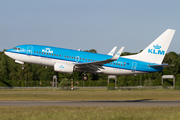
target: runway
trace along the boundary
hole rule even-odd
[[[163,101],[147,100],[129,100],[125,101],[0,101],[0,106],[19,106],[23,107],[38,106],[107,106],[105,107],[109,106],[113,107],[114,106],[155,106],[153,107],[158,106],[180,106],[180,101]]]

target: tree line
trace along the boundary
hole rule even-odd
[[[59,85],[62,85],[61,81],[69,81],[65,83],[71,84],[69,83],[72,78],[74,82],[74,86],[107,86],[108,76],[108,75],[87,73],[89,81],[83,81],[82,78],[83,72],[75,72],[72,74],[61,73],[55,72],[53,67],[49,67],[38,65],[25,63],[24,65],[25,67],[23,71],[22,69],[22,65],[15,63],[15,61],[4,54],[4,51],[0,51],[0,87],[23,87],[46,86],[50,86],[52,85],[52,81],[53,75],[57,75]],[[163,62],[164,63],[172,64],[175,66],[171,67],[167,67],[165,68],[160,72],[152,73],[137,75],[117,76],[117,81],[116,85],[119,86],[161,86],[161,79],[162,75],[175,75],[176,79],[176,86],[180,86],[180,54],[178,54],[174,52],[170,52],[165,55]],[[166,79],[168,80],[164,80],[164,86],[172,86],[174,82],[170,79]],[[121,56],[136,54],[138,53],[133,53],[125,52],[121,54],[123,55]],[[89,50],[86,50],[86,52],[90,52],[97,53],[97,51],[93,49]],[[115,83],[114,79],[110,79],[110,83]]]

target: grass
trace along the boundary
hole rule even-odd
[[[174,107],[116,107],[80,107],[58,106],[40,106],[36,107],[0,107],[0,120],[12,120],[16,119],[21,120],[37,120],[41,119],[46,120],[52,120],[56,119],[67,120],[71,119],[74,120],[78,119],[79,120],[120,120],[118,119],[127,120],[176,120],[180,118],[180,106]],[[35,91],[23,90],[25,91],[19,90],[15,91],[11,90],[0,90],[0,100],[2,101],[9,100],[7,101],[16,100],[20,100],[24,101],[29,100],[41,100],[45,101],[72,100],[140,100],[144,99],[155,100],[180,100],[180,90],[159,90],[137,91],[133,90],[129,91],[107,91],[105,90],[99,91],[48,91],[44,90],[38,91],[40,90]]]
[[[71,119],[74,120],[121,120],[119,119],[126,120],[176,120],[180,118],[180,107],[76,107],[56,106],[44,106],[42,107],[0,107],[0,119],[3,120],[16,120],[14,119],[23,120],[41,120],[39,119],[48,120],[56,120],[54,119],[69,120]]]
[[[23,101],[30,100],[41,101],[39,100],[46,101],[53,101],[72,100],[140,100],[144,99],[155,100],[180,100],[180,91],[173,90],[167,91],[169,90],[163,91],[140,91],[10,91],[6,90],[8,91],[0,91],[0,100],[3,101],[9,101],[14,100],[18,101],[19,100]]]

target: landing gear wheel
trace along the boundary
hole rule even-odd
[[[24,66],[23,64],[21,69],[24,70]]]
[[[88,80],[88,77],[85,73],[82,78],[85,82],[86,81]]]

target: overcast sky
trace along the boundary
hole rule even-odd
[[[175,29],[176,31],[175,35],[167,52],[173,51],[179,54],[180,50],[180,1],[178,0],[107,0],[27,0],[0,0],[0,50],[12,48],[15,46],[23,44],[34,44],[54,46],[72,49],[77,49],[81,48],[83,50],[96,49],[99,53],[106,54],[115,46],[117,46],[119,50],[123,45],[125,47],[124,52],[138,52],[145,48],[167,29]]]

